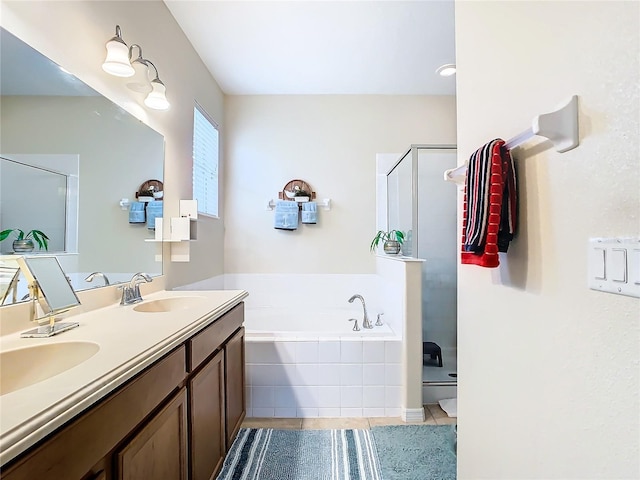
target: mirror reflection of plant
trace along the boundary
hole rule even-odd
[[[16,240],[26,240],[33,239],[38,245],[39,249],[48,250],[48,243],[49,237],[42,231],[33,229],[26,233],[20,229],[7,229],[0,232],[0,241],[5,240],[11,233],[15,233],[17,237]]]
[[[393,230],[387,231],[379,230],[373,239],[370,246],[370,251],[375,251],[378,246],[381,242],[392,241],[396,241],[402,245],[404,241],[405,237],[404,232],[397,230]]]

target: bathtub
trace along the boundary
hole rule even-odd
[[[363,313],[355,314],[353,309],[327,308],[299,309],[292,309],[268,307],[245,309],[245,324],[247,339],[260,340],[270,340],[274,338],[294,340],[309,340],[318,339],[327,340],[338,339],[385,340],[396,340],[397,337],[389,325],[384,324],[384,316],[382,326],[375,326],[376,319],[375,315],[369,319],[374,328],[370,329],[364,329],[362,323]],[[356,318],[360,331],[353,331],[354,323],[348,319]]]
[[[246,392],[248,417],[369,417],[400,416],[401,394],[401,338],[387,325],[366,329],[362,328],[362,312],[354,315],[354,308],[309,308],[245,307],[246,351]],[[353,332],[353,323],[347,320],[356,317],[362,330]],[[371,320],[375,324],[375,314]]]

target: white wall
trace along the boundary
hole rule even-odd
[[[375,269],[374,257],[369,251],[369,245],[375,233],[376,153],[403,152],[413,143],[455,143],[455,98],[448,96],[435,97],[419,96],[326,96],[228,96],[225,112],[227,169],[225,183],[228,192],[225,213],[225,271],[229,273],[373,273]],[[286,183],[293,179],[302,179],[310,184],[320,199],[328,197],[332,199],[332,211],[320,211],[318,225],[301,225],[296,232],[273,229],[273,212],[266,210],[267,200],[275,199]]]
[[[468,265],[460,266],[458,280],[458,410],[459,414],[458,463],[460,479],[637,479],[640,468],[639,392],[640,324],[638,299],[592,291],[587,288],[587,239],[592,236],[639,235],[640,187],[639,139],[640,99],[640,4],[636,2],[456,2],[456,26],[459,162],[496,135],[507,139],[526,129],[535,115],[549,111],[573,94],[579,95],[581,145],[561,155],[540,139],[531,142],[517,160],[520,202],[520,231],[498,271]]]
[[[8,1],[2,0],[0,22],[3,27],[77,76],[86,83],[149,125],[165,137],[165,169],[164,173],[165,203],[165,217],[178,216],[178,200],[192,197],[191,177],[192,131],[194,99],[198,101],[224,130],[223,119],[224,95],[163,3],[157,0],[151,1]],[[166,87],[171,109],[163,112],[150,110],[141,106],[141,99],[124,86],[124,80],[107,74],[100,68],[106,54],[105,43],[114,35],[116,23],[121,26],[124,39],[129,45],[137,43],[142,46],[145,57],[154,62]],[[223,220],[202,218],[198,223],[198,241],[190,244],[192,261],[188,263],[170,263],[166,246],[163,266],[168,288],[214,276],[223,272]]]

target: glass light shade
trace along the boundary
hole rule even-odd
[[[157,78],[151,82],[152,90],[145,99],[144,102],[147,107],[158,110],[167,110],[170,106],[165,94],[166,94],[166,88],[162,82]]]
[[[149,76],[149,70],[148,66],[144,60],[135,59],[131,64],[135,72],[133,76],[130,77],[126,84],[127,88],[133,91],[146,94],[150,92],[152,89]]]
[[[129,51],[127,45],[115,37],[106,43],[107,55],[102,67],[104,71],[112,75],[120,77],[129,77],[134,75],[135,71],[129,61]]]

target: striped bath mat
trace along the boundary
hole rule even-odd
[[[375,447],[369,430],[359,429],[315,430],[284,430],[245,428],[240,430],[226,458],[217,480],[381,480],[380,470]]]

